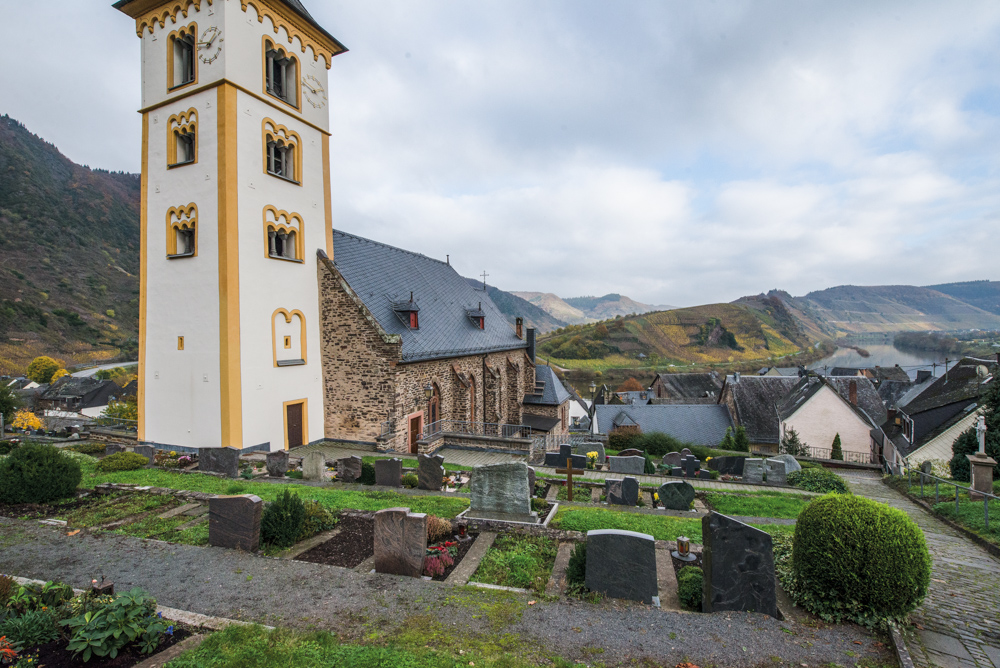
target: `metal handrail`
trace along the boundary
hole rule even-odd
[[[832,459],[832,448],[823,448],[811,446],[805,446],[806,451],[809,452],[807,456],[831,461],[843,461],[853,463],[872,463],[872,456],[870,452],[861,453],[852,451],[843,451],[843,459],[839,460]]]
[[[940,483],[944,483],[952,486],[956,488],[955,497],[955,503],[956,515],[959,510],[959,490],[963,490],[969,494],[969,502],[973,501],[971,493],[982,495],[984,504],[984,522],[985,530],[989,531],[989,508],[988,504],[991,499],[1000,500],[1000,496],[994,494],[973,489],[970,482],[970,487],[964,487],[953,481],[909,468],[905,470],[908,481],[908,490],[913,488],[912,474],[917,473],[920,477],[920,494],[922,499],[924,495],[924,485],[925,479],[933,479],[935,484],[935,504],[940,503]]]
[[[440,420],[426,425],[420,436],[421,440],[442,433],[497,437],[504,438],[531,438],[532,430],[529,426],[494,423],[487,423],[451,420]]]

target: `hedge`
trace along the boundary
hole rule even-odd
[[[14,450],[0,461],[0,503],[10,504],[31,503],[46,503],[54,500],[73,496],[82,479],[82,471],[79,463],[61,452],[58,448],[47,444],[28,443]]]

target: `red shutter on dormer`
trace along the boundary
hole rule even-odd
[[[482,330],[486,329],[485,328],[485,318],[481,316],[478,320],[479,328]]]
[[[411,311],[409,314],[409,319],[410,325],[409,325],[411,329],[418,329],[418,313],[415,311]]]

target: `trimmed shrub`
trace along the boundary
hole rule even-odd
[[[672,452],[678,452],[685,447],[687,447],[687,444],[667,434],[659,432],[649,432],[641,435],[633,441],[633,447],[642,450],[649,455],[655,457],[661,457],[666,454]]]
[[[642,435],[639,431],[637,427],[624,427],[615,429],[608,435],[608,444],[607,449],[618,451],[631,448],[636,448],[636,443]]]
[[[11,452],[16,449],[21,445],[19,441],[0,441],[0,455],[7,455]]]
[[[295,543],[302,529],[306,513],[305,504],[297,495],[286,489],[275,501],[266,505],[263,512],[261,522],[261,538],[262,542],[280,547],[290,547]]]
[[[719,445],[719,448],[725,450],[735,450],[735,442],[733,436],[731,427],[727,427],[726,431],[722,440]]]
[[[408,473],[403,475],[401,479],[401,483],[404,487],[411,488],[416,488],[419,483],[419,479],[416,473]]]
[[[652,475],[656,474],[656,465],[650,457],[649,452],[644,452],[643,455],[645,460],[644,467],[644,474],[648,475]]]
[[[808,491],[820,493],[826,493],[851,494],[845,481],[839,476],[826,468],[804,468],[800,471],[796,471],[788,474],[787,481],[789,485]]]
[[[333,528],[337,522],[337,518],[326,508],[317,501],[313,500],[304,503],[304,515],[301,527],[297,540],[301,541]]]
[[[79,453],[91,455],[102,454],[106,452],[106,444],[95,442],[83,442],[69,446],[65,449],[74,451]]]
[[[81,464],[62,453],[53,445],[30,443],[16,449],[8,456],[0,461],[0,503],[12,504],[25,503],[45,503],[58,499],[73,496],[82,478]]]
[[[931,562],[923,534],[916,524],[902,511],[862,497],[832,494],[814,501],[803,510],[797,519],[793,545],[792,566],[796,582],[796,603],[830,623],[848,620],[871,627],[888,620],[901,620],[923,602],[929,583]]]
[[[680,569],[677,575],[678,589],[678,593],[679,599],[683,607],[700,612],[702,611],[703,577],[703,572],[701,568],[696,566],[687,566]]]
[[[749,452],[749,448],[750,442],[745,429],[742,425],[737,427],[734,438],[734,450],[741,452]]]
[[[835,437],[832,443],[831,458],[833,460],[838,460],[843,461],[843,453],[841,439],[839,433],[836,433]]]
[[[106,473],[136,470],[143,468],[149,464],[149,460],[146,456],[132,452],[120,452],[107,456],[96,463],[96,471]]]
[[[366,463],[362,463],[361,472],[358,482],[365,485],[375,485],[376,479],[375,470],[373,464]]]

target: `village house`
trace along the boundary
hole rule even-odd
[[[571,393],[564,385],[550,366],[536,366],[535,371],[535,387],[533,393],[523,396],[523,409],[522,424],[531,428],[533,433],[542,433],[557,436],[569,434],[571,405],[573,398]]]
[[[657,373],[649,387],[650,402],[655,404],[668,403],[682,403],[686,404],[703,403],[716,403],[722,387],[722,379],[716,371],[707,373]]]
[[[714,447],[723,440],[727,428],[732,428],[733,424],[728,407],[718,404],[662,404],[658,405],[595,405],[595,432],[609,435],[618,430],[638,431],[642,433],[664,433],[686,443]]]
[[[111,400],[124,396],[124,392],[114,381],[97,379],[93,377],[83,377],[63,376],[52,383],[37,398],[37,405],[40,409],[48,411],[71,412],[92,417],[100,415]]]
[[[798,377],[806,374],[805,368],[801,366],[797,367],[773,367],[763,367],[756,373],[760,376],[775,376]]]
[[[856,367],[832,367],[827,375],[832,377],[853,376],[865,377],[871,380],[877,389],[885,381],[909,384],[912,381],[906,371],[897,364],[890,367],[879,366],[858,368]]]

